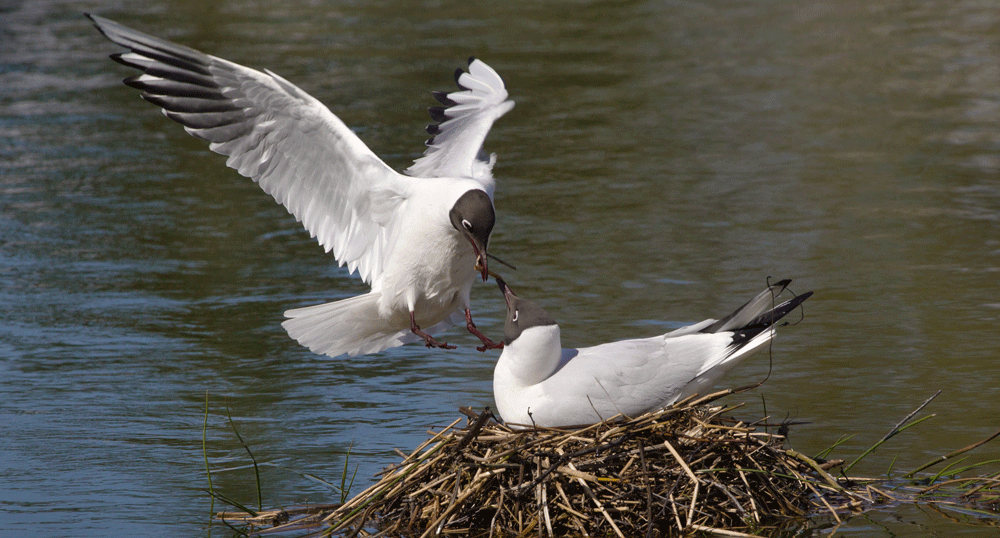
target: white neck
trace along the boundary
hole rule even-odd
[[[497,369],[505,368],[514,379],[522,386],[529,386],[542,382],[554,373],[559,365],[561,357],[561,339],[559,325],[552,324],[532,327],[525,330],[512,342],[505,346],[501,355],[498,360]]]

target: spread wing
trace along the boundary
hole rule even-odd
[[[456,69],[455,80],[461,91],[449,93],[435,92],[434,96],[443,106],[429,108],[432,119],[440,123],[428,126],[427,131],[434,136],[427,141],[426,153],[406,170],[406,174],[417,177],[452,177],[471,178],[480,182],[492,198],[494,190],[494,182],[491,171],[496,155],[485,157],[482,153],[482,146],[489,131],[496,120],[513,108],[514,102],[509,100],[503,81],[495,71],[482,61],[470,57],[467,73]]]
[[[370,283],[382,271],[387,239],[393,231],[392,213],[407,195],[409,180],[389,168],[338,118],[319,101],[271,71],[262,72],[136,31],[113,21],[91,14],[86,14],[107,38],[131,51],[111,56],[120,63],[141,70],[143,74],[124,79],[126,85],[142,90],[142,98],[162,108],[166,116],[182,124],[189,134],[210,142],[210,150],[228,156],[227,165],[255,182],[291,212],[328,252],[332,250],[338,261]]]

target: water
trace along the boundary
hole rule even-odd
[[[205,535],[209,509],[201,439],[208,397],[207,449],[216,490],[247,504],[257,503],[248,457],[228,426],[227,410],[261,463],[265,506],[337,501],[339,495],[305,473],[338,483],[348,451],[360,485],[435,428],[457,419],[457,406],[491,406],[492,354],[474,352],[475,339],[455,329],[446,336],[461,349],[446,353],[410,346],[371,357],[331,360],[313,355],[287,338],[280,326],[284,309],[362,293],[366,288],[335,265],[282,208],[118,82],[129,73],[105,57],[116,50],[80,15],[85,9],[248,65],[271,68],[323,100],[394,168],[401,169],[420,153],[430,89],[451,89],[450,72],[471,54],[486,60],[504,76],[518,106],[493,129],[487,148],[498,153],[498,223],[491,250],[520,267],[510,280],[516,291],[541,303],[562,323],[565,344],[580,345],[654,333],[729,311],[763,287],[766,276],[795,278],[794,290],[815,290],[802,323],[782,330],[771,359],[758,355],[726,379],[734,386],[771,376],[761,388],[740,397],[746,419],[768,414],[810,422],[792,429],[793,447],[814,454],[846,434],[858,434],[837,453],[857,456],[938,388],[945,392],[927,409],[938,417],[896,437],[856,469],[865,475],[912,468],[997,430],[1000,233],[1000,15],[990,2],[891,3],[852,2],[578,3],[559,5],[511,2],[482,7],[456,2],[403,3],[221,2],[8,1],[0,3],[0,477],[0,536]],[[856,536],[931,535],[992,536],[995,530],[951,523],[933,511],[904,507],[851,520],[837,532]],[[481,329],[499,336],[504,305],[491,283],[474,288],[474,310]],[[997,446],[985,446],[974,461],[997,457]]]

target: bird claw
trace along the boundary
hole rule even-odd
[[[488,339],[484,341],[482,346],[477,346],[476,349],[481,352],[484,352],[489,349],[501,349],[505,346],[503,342],[495,343]]]
[[[422,338],[427,348],[456,349],[456,346],[455,346],[440,342],[435,339],[429,334],[423,331],[417,324],[413,312],[410,313],[411,327],[411,332]]]
[[[438,341],[430,337],[425,339],[425,343],[426,347],[430,348],[451,349],[456,349],[457,346],[447,344],[447,343],[438,342]]]
[[[414,333],[423,338],[425,344],[427,348],[454,349],[456,349],[456,346],[447,344],[446,342],[440,342],[435,339],[430,335],[421,331],[414,331]]]
[[[465,313],[468,331],[479,338],[483,345],[476,348],[479,352],[484,352],[489,349],[500,349],[504,347],[504,342],[495,343],[481,332],[478,329],[472,319],[470,310],[466,308]]]

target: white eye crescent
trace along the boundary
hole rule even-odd
[[[473,227],[471,223],[467,220],[463,219],[461,223],[466,230],[472,231]]]
[[[518,312],[516,309],[515,311],[511,321],[513,322],[517,322],[518,318]]]

